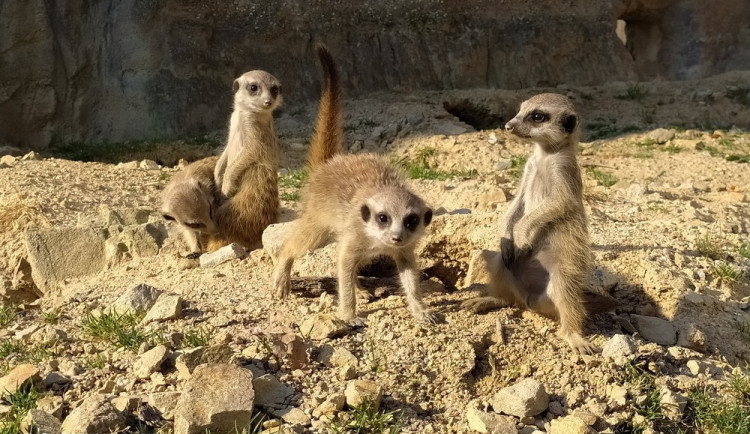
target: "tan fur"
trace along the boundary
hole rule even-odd
[[[337,69],[332,56],[325,46],[319,44],[316,49],[323,73],[323,87],[321,95],[316,126],[308,155],[308,169],[312,169],[322,164],[332,156],[340,152],[343,139],[341,93]]]
[[[501,259],[490,263],[492,279],[487,296],[465,301],[464,306],[477,312],[512,304],[519,305],[559,319],[561,324],[560,334],[574,350],[584,353],[592,353],[596,348],[582,336],[583,322],[587,312],[584,305],[583,289],[590,267],[590,251],[587,224],[582,198],[582,179],[576,159],[576,149],[579,135],[578,118],[574,107],[567,97],[555,94],[542,94],[533,97],[523,103],[518,114],[505,126],[507,130],[518,136],[531,139],[535,144],[534,152],[527,162],[517,195],[511,203],[504,219],[501,248]]]
[[[212,217],[218,205],[218,192],[214,180],[214,170],[219,157],[208,157],[190,164],[172,178],[166,187],[162,195],[161,213],[165,219],[175,221],[181,229],[185,240],[190,250],[188,257],[195,258],[204,250],[208,235],[216,233],[218,229]]]
[[[302,214],[295,222],[280,251],[272,279],[278,297],[286,299],[291,289],[291,271],[294,259],[325,244],[332,237],[339,243],[338,262],[339,317],[348,321],[355,321],[356,309],[357,271],[376,257],[385,255],[393,258],[397,265],[401,282],[406,294],[408,308],[415,318],[431,323],[437,319],[423,302],[419,287],[419,274],[414,253],[414,245],[432,219],[432,212],[420,198],[407,189],[403,174],[389,165],[383,158],[372,155],[333,155],[341,145],[329,146],[342,139],[341,102],[325,104],[321,100],[321,108],[316,127],[316,138],[312,142],[308,158],[311,174],[302,194]],[[330,95],[338,95],[338,82],[332,79],[326,89]],[[330,58],[328,70],[335,72],[335,66]],[[321,140],[322,134],[329,136],[331,140]],[[326,62],[321,56],[321,61],[326,72]]]
[[[264,71],[249,71],[234,81],[234,110],[230,120],[227,144],[216,166],[214,177],[224,199],[216,214],[215,218],[220,234],[209,239],[209,252],[235,241],[247,248],[258,247],[263,230],[269,225],[277,221],[279,212],[278,179],[279,158],[278,144],[273,125],[272,111],[281,103],[281,85],[276,78]]]

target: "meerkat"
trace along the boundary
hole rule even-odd
[[[517,136],[529,139],[535,144],[533,153],[526,164],[518,192],[504,218],[500,256],[489,263],[491,278],[487,296],[471,299],[464,302],[464,307],[478,312],[514,304],[556,318],[560,321],[560,335],[576,352],[593,353],[597,348],[582,336],[583,322],[586,315],[583,290],[590,267],[590,252],[587,222],[582,199],[582,178],[575,154],[580,134],[578,116],[573,105],[567,97],[556,94],[544,93],[533,97],[523,102],[517,115],[505,125],[505,130]]]
[[[432,210],[416,195],[406,187],[404,174],[390,166],[383,158],[373,155],[339,155],[342,140],[341,99],[336,67],[329,52],[323,46],[317,49],[323,69],[325,80],[315,132],[308,155],[309,179],[302,193],[302,214],[294,223],[280,250],[272,278],[278,298],[287,298],[291,288],[291,271],[294,259],[325,244],[332,237],[339,243],[337,265],[339,302],[338,313],[341,320],[357,322],[356,309],[357,271],[377,256],[391,256],[395,260],[410,312],[417,319],[431,323],[436,322],[436,317],[423,302],[419,286],[420,276],[414,252],[415,244],[432,220]]]
[[[214,170],[219,157],[208,157],[190,164],[172,178],[166,187],[162,195],[161,213],[164,219],[170,221],[175,221],[179,226],[190,251],[187,257],[195,260],[205,249],[208,236],[218,233],[218,229],[213,217],[215,211],[218,205],[218,192],[214,180]]]
[[[279,207],[278,186],[279,148],[273,125],[272,112],[282,103],[282,88],[279,80],[265,71],[255,70],[243,74],[233,82],[234,109],[230,119],[226,146],[218,160],[214,173],[215,182],[222,196],[222,203],[216,212],[215,219],[220,233],[209,238],[209,251],[215,250],[228,243],[236,242],[247,248],[254,248],[260,240],[263,230],[278,219]]]

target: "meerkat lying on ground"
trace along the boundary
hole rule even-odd
[[[209,238],[209,250],[213,251],[228,243],[237,242],[247,248],[254,248],[259,243],[263,230],[278,219],[279,208],[278,183],[278,144],[273,125],[272,113],[282,102],[281,84],[277,79],[265,71],[256,70],[245,73],[234,81],[234,110],[231,116],[228,133],[227,144],[219,159],[214,172],[215,182],[222,195],[222,203],[214,216],[220,233]]]
[[[176,222],[182,230],[183,236],[190,250],[188,258],[195,259],[202,253],[206,246],[207,236],[216,234],[218,230],[214,220],[213,215],[218,205],[219,193],[214,181],[214,169],[219,157],[208,157],[190,164],[172,178],[166,187],[162,195],[161,213],[164,219]]]
[[[338,243],[338,276],[339,316],[346,321],[355,320],[356,306],[357,273],[360,267],[380,255],[391,256],[397,264],[400,280],[406,294],[408,308],[415,318],[431,323],[436,322],[436,317],[423,303],[419,287],[420,277],[414,253],[415,244],[431,221],[433,212],[421,199],[406,188],[403,174],[389,165],[383,158],[372,155],[339,155],[343,134],[341,115],[341,98],[336,67],[330,53],[323,47],[317,48],[324,75],[324,85],[316,127],[308,158],[310,176],[302,194],[302,214],[295,222],[280,251],[272,279],[278,297],[285,298],[289,295],[291,286],[290,276],[294,259],[322,245],[332,236]]]
[[[478,312],[514,304],[560,319],[560,334],[575,351],[592,354],[597,348],[582,336],[583,321],[587,314],[584,303],[583,288],[590,269],[590,252],[587,222],[582,199],[582,179],[576,156],[576,149],[579,138],[579,120],[574,107],[566,96],[546,93],[535,96],[522,103],[519,113],[505,125],[506,130],[520,137],[531,139],[535,145],[533,154],[526,164],[518,192],[505,216],[501,241],[501,258],[489,264],[492,277],[487,296],[464,301],[464,307]]]

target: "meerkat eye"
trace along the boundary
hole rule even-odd
[[[271,87],[271,92],[272,96],[276,97],[280,92],[279,88],[278,86],[275,86]]]
[[[199,229],[205,226],[205,225],[201,223],[196,222],[194,223],[186,223],[185,225],[193,229]]]
[[[419,215],[415,214],[409,214],[404,220],[404,225],[407,229],[412,230],[416,229],[420,221]]]
[[[258,86],[255,84],[251,84],[249,87],[250,91],[253,92],[257,92],[258,90]]]
[[[388,222],[389,220],[389,216],[383,213],[381,213],[376,216],[379,222],[384,224]]]
[[[175,218],[168,214],[163,214],[162,216],[165,220],[170,221],[174,221],[175,219]]]
[[[549,119],[549,116],[545,113],[539,111],[535,111],[531,113],[530,118],[533,122],[540,123],[541,123]]]

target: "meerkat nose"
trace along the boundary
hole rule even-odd
[[[403,241],[402,237],[398,236],[393,236],[391,237],[392,241],[397,243]]]
[[[272,102],[270,99],[266,99],[264,102],[264,106],[268,107],[271,106]]]
[[[512,132],[514,125],[513,126],[512,122],[507,122],[505,126],[505,130],[508,132]]]

